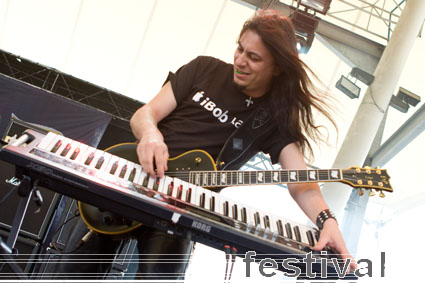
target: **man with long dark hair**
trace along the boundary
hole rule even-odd
[[[167,160],[192,149],[200,149],[206,151],[226,169],[236,169],[258,152],[262,151],[269,154],[273,163],[279,162],[283,169],[306,169],[304,158],[311,149],[309,140],[318,141],[321,137],[313,118],[313,108],[332,121],[322,98],[313,86],[307,74],[311,70],[299,59],[293,25],[289,19],[273,11],[266,10],[258,12],[244,24],[239,37],[232,65],[211,57],[203,56],[198,57],[182,67],[175,74],[170,73],[165,84],[157,95],[148,103],[137,111],[131,119],[131,126],[134,134],[138,141],[137,152],[142,168],[152,176],[163,177],[167,167]],[[321,250],[327,245],[341,255],[343,259],[351,258],[345,244],[337,222],[323,199],[319,186],[315,183],[288,184],[290,194],[309,218],[315,223],[319,219],[321,231],[319,240],[313,249]],[[176,253],[190,252],[190,245],[165,233],[161,237],[158,232],[158,239],[163,237],[167,245],[155,244],[155,254],[169,253],[169,246],[179,247]],[[258,122],[264,125],[262,130],[241,130],[233,142],[227,142],[236,130],[243,129],[253,113],[261,108],[266,112]],[[149,272],[164,272],[151,266]],[[350,267],[352,271],[356,265],[353,261]]]
[[[134,134],[138,141],[137,150],[138,159],[144,170],[151,176],[164,177],[169,157],[175,157],[193,149],[202,150],[210,154],[217,163],[219,168],[236,170],[259,151],[269,154],[273,163],[280,162],[282,169],[306,169],[304,158],[311,149],[309,140],[318,141],[321,137],[313,118],[313,108],[330,119],[322,97],[315,90],[307,74],[310,70],[298,57],[295,34],[291,21],[273,11],[266,10],[257,13],[245,23],[240,33],[234,57],[234,64],[228,64],[212,57],[200,56],[183,66],[175,73],[170,73],[160,92],[148,103],[135,112],[130,122]],[[190,241],[143,225],[128,234],[138,240],[137,250],[131,262],[139,262],[138,267],[131,265],[128,273],[136,273],[137,279],[183,279],[194,244]],[[69,255],[62,258],[55,270],[61,279],[65,277],[80,279],[105,278],[103,273],[110,267],[108,263],[120,242],[124,236],[115,237],[91,232],[81,220],[73,229],[65,250]],[[341,255],[343,259],[351,258],[335,219],[324,201],[317,183],[288,184],[290,194],[309,218],[321,228],[320,238],[313,249],[319,251],[328,246]],[[101,254],[104,262],[91,264],[89,260],[83,264],[71,259],[86,259]],[[350,266],[352,271],[357,266],[354,262]]]

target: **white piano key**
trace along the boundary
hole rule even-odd
[[[187,194],[189,189],[189,183],[184,181],[183,180],[181,184],[182,186],[182,190],[181,197],[180,199],[184,201],[186,201],[187,198]]]
[[[152,189],[154,189],[155,181],[156,183],[156,178],[154,177],[149,176],[148,181],[147,188]]]
[[[127,165],[127,170],[123,178],[126,181],[128,181],[131,173],[132,173],[132,172],[134,168],[135,164],[134,162],[128,161],[126,165]]]
[[[52,132],[48,132],[48,133],[37,146],[37,148],[38,148],[49,151],[47,148],[53,142],[51,141],[55,139],[59,136],[58,135]]]
[[[245,206],[246,212],[247,221],[246,222],[248,226],[248,229],[250,229],[255,226],[254,221],[254,217],[253,213],[250,208],[246,207]]]
[[[92,161],[89,166],[91,168],[95,168],[100,158],[104,155],[104,151],[98,150],[97,150],[94,152],[94,156]]]
[[[198,186],[192,185],[194,184],[189,184],[189,186],[188,195],[189,193],[191,194],[189,203],[196,205],[196,194]]]
[[[178,178],[174,178],[174,188],[172,192],[172,195],[170,195],[174,198],[177,198],[177,194],[179,190],[181,185],[182,185],[182,181],[179,179]]]
[[[119,177],[124,167],[127,163],[128,161],[125,159],[121,158],[118,160],[118,164],[117,169],[114,174],[114,176]]]
[[[59,141],[61,144],[64,137],[62,136],[56,135],[50,142],[48,146],[47,144],[46,151],[47,151],[51,152],[53,149],[58,143]]]
[[[195,201],[194,203],[198,206],[202,207],[201,204],[201,200],[203,197],[203,196],[205,189],[201,187],[197,186],[199,187],[196,187],[195,196]]]
[[[79,152],[75,159],[74,158],[75,162],[82,164],[83,163],[84,163],[83,159],[87,152],[91,148],[88,145],[84,144],[80,144],[78,148]]]
[[[62,143],[58,150],[57,150],[55,154],[59,156],[63,156],[63,157],[67,155],[64,155],[64,152],[66,148],[71,146],[72,140],[68,138],[64,137],[62,140]]]
[[[205,196],[205,209],[207,209],[211,211],[212,210],[211,207],[211,203],[212,191],[208,189],[206,189],[204,190]]]
[[[110,173],[115,163],[116,164],[120,158],[118,156],[112,155],[112,156],[107,165],[107,166],[104,167],[104,170],[99,170],[105,173],[107,173],[112,175],[114,175]]]
[[[103,159],[103,163],[101,165],[98,169],[99,171],[107,173],[106,172],[106,168],[108,165],[113,155],[107,152],[104,152],[103,156],[102,154]]]
[[[310,246],[310,241],[308,240],[307,231],[309,230],[306,226],[302,225],[298,225],[298,226],[300,229],[302,242]]]
[[[135,176],[133,180],[133,183],[140,185],[142,185],[142,183],[139,183],[140,179],[140,178],[142,171],[140,164],[135,164],[135,167],[134,168],[136,169]]]
[[[87,165],[86,162],[90,155],[95,153],[96,149],[95,149],[91,147],[87,147],[87,148],[82,155],[80,152],[80,156],[81,156],[79,160],[78,161],[79,163],[83,165]]]
[[[217,193],[213,191],[211,191],[210,199],[209,202],[210,202],[209,207],[210,207],[209,209],[214,212],[218,212],[219,210],[218,206],[220,195]]]
[[[66,159],[70,159],[76,148],[80,148],[78,147],[82,144],[79,142],[75,141],[71,141],[71,145],[70,149],[66,155],[63,157]]]
[[[138,178],[137,184],[138,184],[142,186],[147,187],[147,181],[148,175],[145,171],[141,170],[140,172],[139,179]]]
[[[164,177],[159,179],[159,182],[158,191],[162,193],[167,195],[168,193],[169,188],[172,184],[174,187],[174,179],[168,176],[164,176]]]

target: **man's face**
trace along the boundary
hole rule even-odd
[[[234,55],[234,81],[242,90],[246,94],[253,97],[261,97],[269,90],[274,75],[277,75],[277,68],[275,68],[273,56],[264,44],[260,36],[255,32],[251,30],[246,30],[240,38],[237,48]]]

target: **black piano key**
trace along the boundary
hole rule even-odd
[[[71,144],[69,142],[65,147],[63,151],[62,151],[60,155],[62,156],[66,156],[71,148]]]
[[[314,234],[316,241],[318,241],[320,236],[320,232],[317,230],[316,229]]]
[[[299,226],[294,226],[295,239],[299,242],[302,242],[301,233]]]
[[[315,244],[314,238],[313,234],[311,230],[308,230],[306,233],[308,241],[309,241],[310,246],[314,246]]]
[[[156,177],[154,183],[153,182],[153,187],[152,189],[156,191],[158,191],[160,182],[160,178],[158,177]]]
[[[92,153],[90,153],[84,164],[86,165],[90,165],[93,159],[95,154],[94,153],[93,151]]]
[[[278,233],[280,236],[284,236],[284,232],[283,225],[281,220],[278,220],[276,224],[277,224],[278,232]]]
[[[167,195],[171,196],[173,192],[174,188],[174,183],[172,180],[168,186],[167,191]]]
[[[149,175],[142,175],[142,185],[143,187],[147,187],[149,180]]]
[[[225,201],[223,204],[223,213],[225,216],[229,216],[229,205],[228,201]]]
[[[136,174],[136,168],[133,168],[129,176],[128,181],[133,182]]]
[[[183,185],[180,185],[178,188],[176,195],[177,200],[178,199],[181,199],[182,197],[183,189]]]
[[[287,237],[291,239],[293,239],[293,237],[292,228],[290,223],[286,223],[285,225],[285,229],[287,233]]]
[[[127,165],[124,165],[121,170],[119,174],[120,179],[121,178],[124,178],[125,175],[127,170]]]
[[[100,169],[100,168],[104,162],[104,158],[102,155],[98,160],[95,166],[96,169]]]
[[[263,217],[264,227],[265,228],[270,228],[270,220],[268,215],[266,215]]]
[[[56,153],[56,152],[59,148],[61,146],[62,142],[61,140],[58,140],[51,150],[52,153]]]
[[[192,188],[188,188],[188,190],[186,196],[186,202],[189,202],[190,204],[192,197]]]
[[[210,199],[210,210],[214,212],[215,210],[215,198],[213,195]]]
[[[80,149],[78,148],[76,148],[72,154],[70,158],[71,160],[75,160],[80,152]]]
[[[257,226],[261,224],[261,218],[259,212],[255,212],[254,217],[254,222],[255,226]]]
[[[244,206],[241,210],[241,216],[242,222],[247,223],[247,211],[245,207]]]
[[[200,196],[200,207],[205,208],[205,200],[206,196],[205,193],[202,193]]]
[[[234,204],[232,207],[232,213],[233,219],[237,220],[238,218],[238,209],[237,204]]]
[[[118,161],[115,161],[111,167],[111,169],[109,173],[112,175],[114,175],[118,167]]]

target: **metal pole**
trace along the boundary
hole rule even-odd
[[[407,1],[399,20],[378,64],[377,68],[374,74],[375,78],[374,82],[369,86],[342,145],[333,165],[334,168],[344,168],[356,165],[363,165],[387,108],[394,90],[398,82],[408,56],[414,44],[419,31],[425,17],[425,1],[421,0],[410,0]],[[351,192],[349,188],[336,183],[330,183],[324,185],[323,194],[330,208],[336,213],[338,219],[342,220],[346,204]]]

